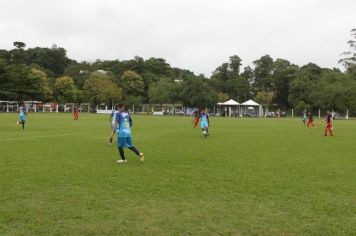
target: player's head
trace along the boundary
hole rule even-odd
[[[115,110],[119,110],[119,104],[116,104],[115,106]]]
[[[125,109],[125,105],[123,103],[119,103],[117,106],[119,111],[123,111]]]
[[[330,113],[330,111],[327,111],[327,115],[331,114]]]

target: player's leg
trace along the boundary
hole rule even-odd
[[[123,163],[126,162],[125,154],[124,151],[124,147],[126,147],[125,144],[125,138],[121,137],[118,137],[117,141],[118,145],[119,155],[120,153],[121,160],[116,161],[119,163]]]
[[[131,137],[127,137],[126,140],[126,146],[137,155],[140,159],[142,162],[144,159],[144,154],[137,149],[132,143],[132,139]]]
[[[121,159],[121,160],[116,161],[119,163],[127,162],[126,161],[125,155],[123,147],[118,147],[119,152]]]

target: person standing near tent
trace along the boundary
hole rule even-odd
[[[328,132],[330,133],[330,136],[333,136],[333,129],[332,120],[332,116],[329,111],[327,111],[326,122],[326,124],[324,132],[324,136],[327,136]]]
[[[17,125],[20,124],[22,125],[22,128],[24,131],[26,119],[27,117],[27,113],[24,106],[22,104],[19,109],[19,121],[17,121]]]

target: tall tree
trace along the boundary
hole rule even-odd
[[[54,95],[57,101],[65,103],[68,102],[74,102],[75,100],[76,91],[73,79],[71,77],[65,76],[64,77],[60,77],[56,79],[54,86]]]
[[[272,79],[272,75],[274,67],[274,63],[272,58],[268,55],[264,55],[266,56],[263,56],[259,59],[253,62],[254,66],[255,64],[254,75],[253,88],[257,91],[265,91],[270,90],[273,88]]]
[[[347,43],[349,46],[349,50],[345,51],[342,55],[343,55],[343,58],[339,60],[339,64],[340,63],[348,70],[355,67],[356,65],[356,28],[355,28],[351,30],[351,38]]]

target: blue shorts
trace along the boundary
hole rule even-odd
[[[124,148],[127,147],[133,147],[132,140],[132,138],[130,137],[118,137],[117,141],[118,145],[118,147]]]
[[[21,122],[22,122],[26,121],[26,117],[24,116],[20,116],[20,118]]]
[[[208,127],[208,123],[206,122],[201,122],[200,126],[202,129]]]

